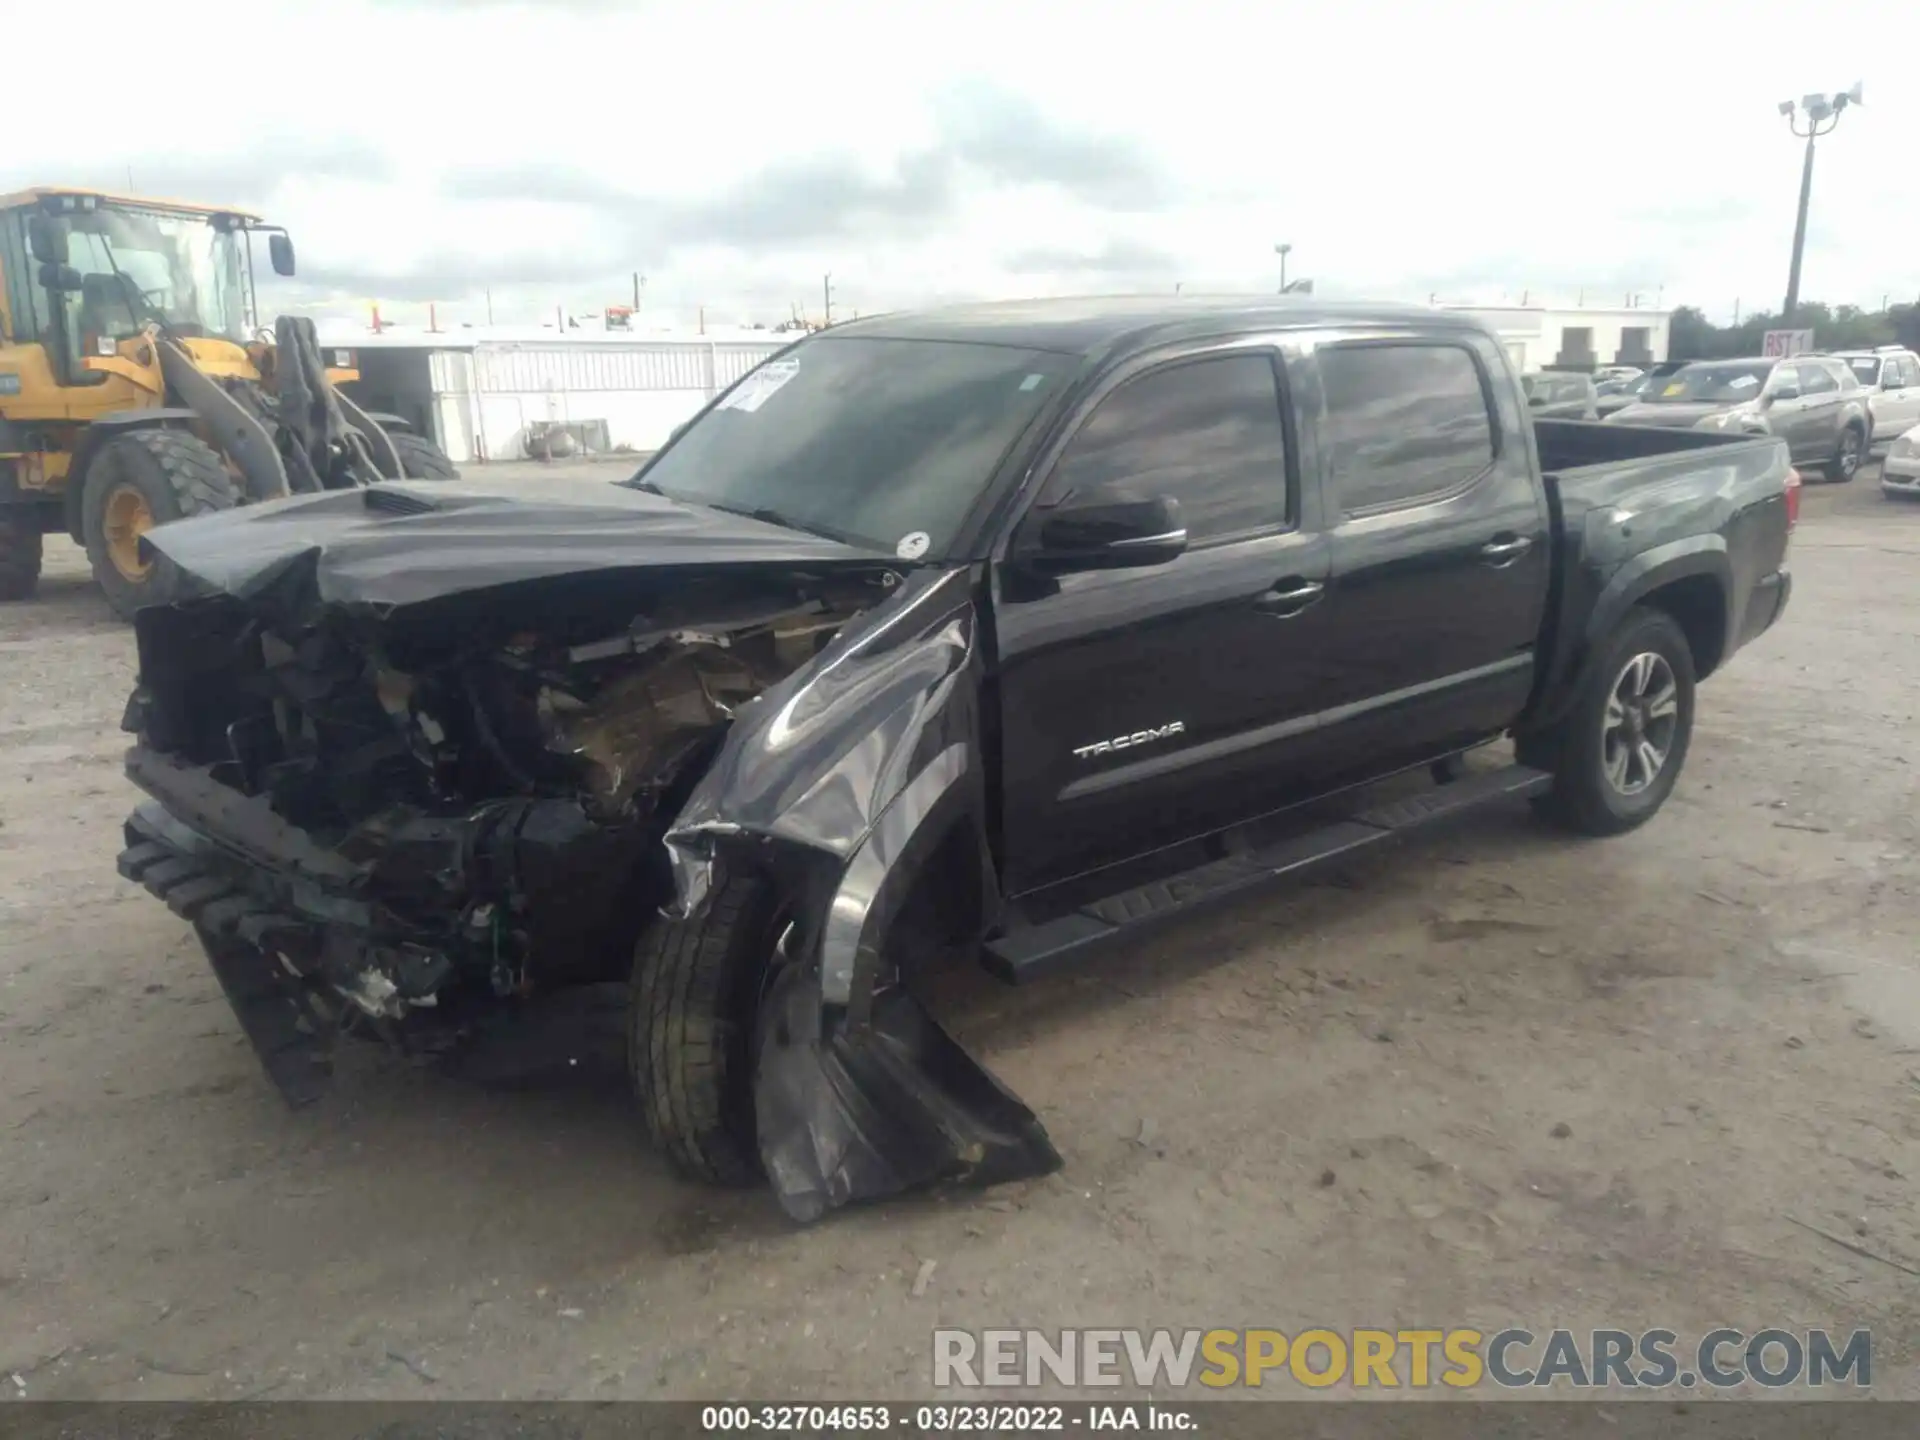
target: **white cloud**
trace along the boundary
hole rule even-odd
[[[123,184],[261,206],[296,233],[305,284],[267,298],[336,307],[382,298],[391,314],[433,297],[446,317],[481,318],[487,287],[502,320],[622,301],[633,269],[647,274],[648,307],[778,319],[793,300],[815,307],[826,269],[844,310],[1056,289],[1271,288],[1278,239],[1325,293],[1478,299],[1521,294],[1615,300],[1627,289],[1723,314],[1780,303],[1801,153],[1774,107],[1783,97],[1865,81],[1866,99],[1820,147],[1803,295],[1840,304],[1920,297],[1920,87],[1909,82],[1920,24],[1908,0],[1866,0],[1830,14],[1777,3],[1699,6],[1619,0],[1603,7],[1465,0],[1443,7],[1374,3],[991,1],[942,10],[830,0],[794,7],[715,0],[697,7],[595,0],[496,5],[468,0],[177,0],[173,44],[144,62],[183,86],[154,91],[154,124],[129,124],[125,96],[89,98],[66,67],[15,66],[11,92],[20,113],[62,117],[11,136],[0,182]],[[39,5],[9,19],[16,54],[60,54],[75,42],[70,15]],[[147,33],[145,5],[95,0],[86,26],[117,37]]]

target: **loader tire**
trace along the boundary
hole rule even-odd
[[[401,431],[390,431],[389,436],[402,467],[404,478],[412,480],[454,480],[460,478],[456,466],[432,441],[420,436]]]
[[[754,1017],[784,918],[774,886],[760,876],[734,875],[721,881],[699,916],[683,921],[661,915],[650,924],[638,940],[629,1005],[629,1065],[635,1093],[653,1143],[688,1177],[730,1186],[757,1184],[762,1174],[754,1120],[753,1067]]]
[[[180,430],[148,429],[129,432],[104,444],[87,469],[82,500],[82,530],[92,570],[115,612],[127,620],[142,606],[171,603],[183,592],[183,578],[173,563],[160,556],[142,557],[138,540],[148,529],[176,520],[233,508],[241,494],[217,452],[194,435]]]
[[[0,602],[27,600],[34,594],[41,571],[43,555],[43,538],[37,515],[28,508],[22,507],[11,514],[0,510]]]

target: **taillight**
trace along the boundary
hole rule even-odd
[[[1785,484],[1785,498],[1788,527],[1790,532],[1796,527],[1799,518],[1802,484],[1802,478],[1797,469],[1789,468]]]

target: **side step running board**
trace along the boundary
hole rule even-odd
[[[987,969],[1009,983],[1021,983],[1079,960],[1084,953],[1126,931],[1192,913],[1204,906],[1288,876],[1298,876],[1318,866],[1492,802],[1535,796],[1550,788],[1553,777],[1542,771],[1516,765],[1456,780],[1411,797],[1386,803],[1304,834],[1216,860],[1162,880],[1156,880],[1085,905],[1054,919],[995,938],[984,947]]]

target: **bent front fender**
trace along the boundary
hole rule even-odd
[[[1060,1160],[1031,1112],[965,1054],[890,971],[887,936],[930,856],[958,831],[978,858],[989,918],[997,906],[985,837],[985,788],[979,726],[981,663],[970,571],[917,572],[856,631],[844,632],[820,658],[742,710],[714,762],[666,836],[681,915],[704,906],[719,864],[757,865],[776,872],[796,904],[796,924],[757,1019],[755,1097],[762,1160],[784,1208],[807,1221],[837,1206],[948,1178],[990,1182],[1052,1170]]]

